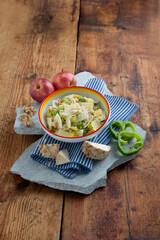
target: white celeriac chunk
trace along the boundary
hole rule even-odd
[[[62,121],[60,116],[58,115],[60,114],[56,114],[56,116],[54,118],[54,123],[55,121],[58,129],[62,129]]]
[[[88,117],[88,112],[83,112],[78,116],[77,121],[78,122],[80,122],[87,119]]]
[[[71,116],[68,116],[66,119],[66,124],[69,129],[71,126],[71,119],[70,121]]]
[[[102,124],[98,118],[97,118],[92,122],[91,123],[91,124],[95,132],[98,128],[100,128]]]
[[[108,145],[101,144],[95,143],[89,141],[85,141],[82,145],[82,150],[87,157],[97,160],[101,160],[105,158],[107,156],[111,149],[112,148]]]
[[[75,103],[70,105],[72,108],[71,109],[73,110],[70,110],[74,112],[72,113],[78,112],[82,112],[81,107],[78,103]]]
[[[77,113],[77,114],[82,112],[82,110],[79,104],[75,103],[74,104],[68,105],[69,104],[64,104],[64,110],[61,114],[63,115],[61,116],[67,117]]]
[[[60,136],[69,137],[70,137],[70,133],[67,132],[61,129],[58,130],[54,133],[58,135]]]
[[[61,112],[61,115],[66,117],[70,116],[70,105],[68,105],[64,103],[64,110],[65,111]]]
[[[69,154],[67,150],[68,149],[64,149],[58,152],[60,153],[57,154],[56,161],[56,165],[59,165],[67,163],[71,160],[69,158]]]
[[[94,116],[97,117],[101,116],[102,114],[102,109],[98,109],[94,111]]]
[[[102,115],[97,118],[101,121],[102,121],[106,120],[106,116],[107,118],[106,113],[103,109],[102,111]]]
[[[50,117],[49,117],[47,118],[46,118],[49,129],[51,129],[53,125],[53,123]]]
[[[93,111],[93,109],[94,103],[92,102],[82,102],[81,104],[83,111],[85,111],[89,112]]]
[[[83,136],[83,129],[79,129],[77,136],[78,135],[79,136]]]
[[[52,112],[53,111],[53,107],[51,106],[48,107],[48,112]]]
[[[53,108],[57,109],[58,108],[58,104],[57,100],[53,100],[52,104]]]

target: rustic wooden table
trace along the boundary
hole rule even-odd
[[[49,240],[54,239],[73,240],[94,240],[98,239],[119,240],[160,240],[160,163],[159,158],[160,146],[160,84],[160,0],[154,0],[55,0],[0,0],[0,94],[1,98],[0,111],[0,203],[0,240]],[[50,79],[62,69],[75,73],[86,70],[105,80],[108,87],[114,94],[124,97],[140,106],[139,111],[130,119],[147,131],[147,138],[144,147],[135,159],[109,173],[106,187],[97,190],[88,196],[76,193],[60,191],[26,181],[20,177],[12,174],[9,171],[12,165],[24,150],[40,136],[23,136],[15,134],[13,129],[16,113],[16,107],[32,102],[28,89],[33,80],[42,77]]]

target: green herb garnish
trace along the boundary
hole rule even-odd
[[[58,109],[60,110],[64,110],[64,106],[59,106]]]
[[[84,127],[83,135],[87,135],[89,131],[89,128],[87,126],[85,129]]]
[[[70,119],[72,123],[78,122],[77,121],[77,117],[75,116],[73,117],[70,118]]]
[[[84,126],[83,122],[79,122],[77,125],[78,129],[83,129],[84,127]]]
[[[79,98],[79,101],[84,102],[86,102],[86,99],[84,98]]]
[[[90,131],[92,128],[93,128],[91,123],[89,124],[88,125],[87,127],[89,128]]]
[[[94,105],[95,107],[100,108],[99,103],[95,102]]]
[[[61,116],[62,124],[66,123],[65,122],[65,119],[62,117]]]
[[[66,104],[71,105],[71,101],[70,100],[66,100],[65,102]]]
[[[56,116],[57,113],[58,115],[59,111],[57,110],[53,110],[55,111],[51,112],[51,116]]]
[[[77,131],[77,127],[70,127],[71,130],[76,131]]]

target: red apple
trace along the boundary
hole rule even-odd
[[[53,77],[52,82],[53,86],[54,85],[57,90],[62,88],[76,86],[77,82],[76,78],[75,77],[72,73],[65,71],[63,72],[58,73]]]
[[[51,82],[50,81],[46,79],[41,78],[39,79],[38,79],[32,82],[32,83],[29,90],[30,92],[31,97],[36,101],[38,102],[42,102],[49,94],[55,91],[55,89]]]

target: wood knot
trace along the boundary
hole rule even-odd
[[[44,14],[39,14],[33,18],[33,23],[34,31],[37,33],[43,33],[47,28],[47,27],[50,23],[52,21],[53,17],[52,15]]]

